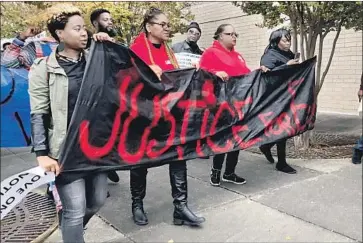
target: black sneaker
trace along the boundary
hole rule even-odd
[[[279,161],[276,165],[276,169],[279,171],[290,174],[296,174],[297,172],[297,171],[286,163],[279,163]]]
[[[210,178],[210,184],[213,186],[220,186],[220,180],[221,170],[215,169],[212,168]]]
[[[241,185],[246,183],[246,180],[243,178],[238,176],[234,173],[233,173],[229,175],[224,174],[222,178],[222,181],[227,182],[228,182]]]

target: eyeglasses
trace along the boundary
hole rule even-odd
[[[235,36],[237,39],[239,35],[237,33],[233,32],[231,33],[223,33],[223,34],[231,36]]]
[[[192,35],[199,36],[200,36],[200,32],[196,31],[194,31],[190,29],[188,32],[189,33]]]
[[[149,22],[151,24],[155,24],[160,25],[164,30],[167,26],[167,28],[171,28],[171,24],[169,23],[161,22],[163,23]]]

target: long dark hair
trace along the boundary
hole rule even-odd
[[[289,40],[291,40],[291,36],[290,31],[284,28],[280,28],[272,32],[269,39],[269,43],[264,52],[265,53],[270,49],[274,49],[278,48],[278,45],[281,39],[284,37]]]
[[[146,25],[156,17],[159,15],[164,14],[163,11],[157,8],[153,7],[152,7],[145,13],[144,18],[141,26],[141,30],[145,32],[147,35],[147,32]]]
[[[223,24],[219,26],[216,31],[213,37],[216,41],[217,40],[222,32],[225,30],[225,27],[230,26],[232,25],[230,24]]]

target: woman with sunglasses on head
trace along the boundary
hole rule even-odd
[[[217,29],[213,37],[215,40],[210,48],[207,49],[203,54],[200,61],[200,68],[210,72],[221,78],[224,81],[228,81],[229,77],[247,74],[251,72],[241,54],[235,51],[234,49],[238,35],[232,25],[228,24],[222,24]],[[222,180],[228,182],[236,184],[245,184],[247,180],[235,174],[235,170],[238,160],[239,151],[227,152],[226,164],[226,168],[222,178]],[[226,154],[224,153],[213,156],[213,166],[211,171],[210,182],[212,186],[219,186],[221,178],[221,171]]]
[[[178,64],[173,52],[166,42],[169,38],[170,34],[170,25],[167,16],[160,10],[156,8],[152,8],[145,14],[142,26],[142,33],[138,36],[130,47],[154,72],[160,79],[163,71],[178,69]],[[169,164],[169,171],[170,181],[174,206],[174,224],[179,225],[186,223],[190,225],[199,225],[206,220],[202,217],[198,217],[188,208],[187,201],[188,194],[187,181],[187,175],[186,160],[181,161],[176,161]],[[143,207],[143,200],[146,194],[146,187],[147,167],[141,166],[130,171],[130,188],[132,196],[132,213],[135,224],[140,225],[145,225],[149,223]]]
[[[95,213],[100,209],[106,200],[107,186],[107,172],[90,174],[86,172],[72,173],[61,173],[58,160],[76,103],[86,65],[88,36],[84,20],[79,9],[72,6],[62,5],[54,5],[49,11],[52,15],[47,24],[49,32],[58,43],[62,43],[62,48],[58,47],[47,57],[36,59],[30,69],[29,76],[29,91],[31,111],[31,125],[33,149],[36,155],[38,163],[45,171],[53,171],[56,175],[55,182],[63,208],[62,219],[60,225],[63,241],[67,243],[76,242],[84,243],[83,232],[84,227]],[[108,40],[110,38],[100,33],[93,36],[97,40]]]
[[[294,53],[290,50],[291,44],[291,36],[289,31],[285,29],[281,28],[272,32],[270,36],[269,43],[261,59],[261,65],[269,70],[273,70],[284,65],[293,65],[299,63],[299,59],[295,57]],[[282,140],[271,144],[267,144],[260,147],[261,152],[263,153],[268,161],[273,164],[275,162],[271,152],[271,149],[275,144],[277,148],[277,153],[278,161],[276,165],[276,169],[282,172],[291,174],[295,174],[296,170],[286,163],[286,145],[287,139]]]

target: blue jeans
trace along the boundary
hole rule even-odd
[[[57,185],[58,192],[62,203],[63,208],[61,228],[63,241],[65,243],[84,243],[83,232],[84,227],[94,214],[98,212],[105,202],[107,195],[107,173],[98,173],[91,176],[79,179],[68,184],[62,185]]]
[[[358,150],[363,151],[363,136],[361,136],[359,140],[357,142],[356,146],[354,148]]]

